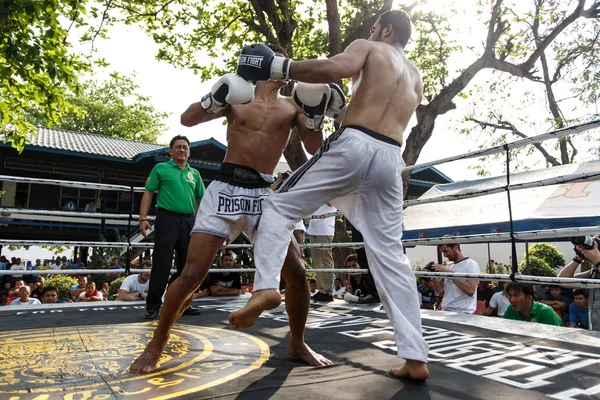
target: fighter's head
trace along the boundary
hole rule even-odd
[[[275,56],[288,58],[288,54],[286,50],[281,46],[277,44],[266,44],[266,46],[270,48],[275,54]],[[264,81],[260,81],[256,83],[259,84],[267,84],[272,85],[274,84],[279,88],[283,87],[287,85],[287,81],[276,80],[270,79],[272,80]]]
[[[411,35],[412,30],[409,16],[405,12],[398,10],[393,10],[382,14],[371,28],[369,40],[390,43],[397,43],[403,48],[405,47]]]

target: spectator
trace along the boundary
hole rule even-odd
[[[309,290],[311,298],[315,296],[314,295],[318,293],[317,282],[315,279],[310,279],[309,282]]]
[[[92,280],[86,284],[84,292],[79,295],[76,301],[83,302],[89,302],[100,301],[104,300],[102,293],[96,289],[96,284]]]
[[[14,288],[10,289],[8,293],[7,299],[5,303],[5,305],[9,305],[12,301],[20,297],[19,289],[23,286],[25,285],[23,280],[16,280],[14,284]]]
[[[485,302],[485,307],[488,307],[492,296],[493,296],[494,292],[489,281],[480,281],[477,287],[477,301],[481,301]]]
[[[574,291],[574,298],[573,303],[570,304],[569,309],[569,326],[578,328],[589,329],[589,321],[588,298],[588,293],[584,290],[578,289]]]
[[[147,296],[149,288],[150,272],[152,265],[152,261],[144,261],[141,268],[146,271],[139,274],[133,274],[124,279],[121,285],[117,298],[120,301],[134,301],[145,300]]]
[[[308,227],[307,234],[311,243],[331,244],[333,240],[335,229],[335,216],[331,216],[326,218],[311,218]],[[316,300],[328,301],[332,300],[333,273],[321,272],[316,272],[316,279],[319,292],[326,296],[312,296]],[[331,248],[311,248],[312,252],[313,264],[315,268],[325,268],[330,269],[334,268],[334,262]],[[337,212],[337,209],[329,204],[324,204],[315,213],[315,215],[323,215]]]
[[[495,316],[503,318],[504,314],[510,303],[505,289],[507,282],[502,282],[497,286],[501,288],[501,291],[494,294],[491,299],[487,308],[483,311],[481,315],[488,316]]]
[[[422,285],[418,286],[418,292],[420,293],[422,301],[421,302],[421,309],[434,309],[435,301],[436,294],[434,289],[431,285],[431,282],[429,278],[421,278]]]
[[[240,293],[242,295],[249,293],[247,284],[243,283],[242,282]],[[193,298],[201,297],[205,297],[203,296],[196,296]]]
[[[22,305],[31,305],[42,304],[39,300],[34,298],[30,298],[30,294],[31,290],[29,286],[25,285],[24,285],[19,288],[19,298],[16,299],[11,302],[12,307],[13,306]]]
[[[571,301],[568,297],[564,296],[562,288],[558,285],[550,285],[549,289],[544,298],[540,302],[544,304],[548,305],[553,308],[556,313],[557,313],[563,322],[564,326],[568,320],[568,308]]]
[[[64,300],[59,298],[59,293],[58,289],[54,286],[48,286],[44,288],[41,298],[43,304],[69,303],[73,303],[72,302],[71,300]]]
[[[442,307],[444,311],[449,311],[473,314],[476,310],[477,306],[476,290],[477,286],[477,281],[473,280],[442,278],[433,278],[434,288],[437,293],[444,291],[444,295],[442,303]],[[450,262],[447,267],[440,264],[433,264],[432,269],[434,272],[465,273],[479,274],[481,272],[477,262],[463,255],[459,244],[455,243],[438,245],[438,248],[442,253]]]
[[[349,274],[348,280],[344,296],[344,301],[351,303],[367,304],[378,303],[379,299],[371,295],[365,282],[365,280],[362,274]],[[348,269],[360,269],[360,266],[358,262],[358,256],[355,254],[350,254],[345,261],[345,267]]]
[[[116,269],[121,269],[123,268],[119,265],[119,261],[117,257],[113,257],[115,258],[112,258],[111,263],[108,267],[109,270]],[[114,272],[116,273],[108,274],[106,275],[108,279],[109,284],[110,283],[117,279],[121,276],[121,272]]]
[[[85,207],[84,212],[96,212],[96,205],[95,201],[90,201]]]
[[[239,296],[241,288],[241,277],[239,273],[235,272],[220,272],[216,273],[211,273],[209,277],[210,296]],[[230,269],[235,266],[234,259],[234,254],[231,252],[224,252],[221,258],[221,268],[226,269]]]
[[[103,282],[101,286],[101,290],[100,290],[104,298],[108,300],[108,296],[109,286],[108,282]]]
[[[77,257],[73,263],[68,263],[70,269],[85,269],[85,264],[80,257]]]
[[[592,249],[587,249],[582,246],[576,246],[575,249],[576,255],[568,265],[560,271],[558,277],[572,277],[588,279],[600,279],[600,252],[598,248],[598,244],[595,240]],[[590,289],[588,305],[590,318],[589,323],[590,329],[594,331],[600,331],[600,289]],[[584,259],[586,259],[594,266],[588,271],[575,274],[575,272]]]
[[[532,285],[519,282],[512,282],[507,285],[506,290],[510,304],[507,308],[504,314],[505,319],[517,320],[531,322],[535,322],[550,325],[561,326],[562,322],[560,318],[550,306],[538,302],[534,300],[535,293]]]
[[[6,303],[11,287],[10,282],[5,282],[0,290],[0,306],[2,306]]]
[[[85,292],[85,290],[87,282],[87,277],[79,274],[78,279],[78,285],[75,285],[71,287],[71,294],[72,298],[76,301],[79,297],[81,293]]]
[[[340,278],[335,278],[334,282],[333,297],[333,298],[343,300],[346,288],[343,286]]]
[[[26,269],[26,265],[22,262],[21,258],[16,258],[15,262],[10,268],[10,270],[15,271],[25,271]],[[12,281],[14,282],[17,280],[22,280],[24,275],[20,274],[15,274],[13,275],[12,276]]]
[[[74,202],[75,201],[69,200],[66,204],[65,202],[64,209],[67,211],[76,211],[76,206]]]
[[[43,292],[45,288],[45,278],[41,276],[36,277],[36,282],[34,287],[32,290],[31,297],[39,299],[43,298],[42,297]]]

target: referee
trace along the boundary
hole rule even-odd
[[[201,199],[205,191],[205,187],[198,171],[190,167],[187,161],[190,155],[190,143],[187,137],[179,135],[171,139],[169,149],[170,161],[158,164],[153,168],[147,180],[140,208],[140,230],[145,238],[150,227],[147,217],[154,192],[158,192],[156,208],[155,237],[153,260],[149,290],[146,300],[146,319],[158,319],[163,296],[168,280],[173,261],[173,251],[176,255],[177,275],[181,274],[186,261],[190,236],[195,220],[195,214]],[[200,309],[190,306],[183,315],[195,315],[200,313]]]

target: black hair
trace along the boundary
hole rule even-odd
[[[266,46],[270,48],[273,52],[282,54],[286,57],[288,57],[288,54],[286,50],[281,46],[277,44],[267,44]]]
[[[310,284],[314,283],[315,285],[317,283],[315,279],[310,279],[309,282]]]
[[[180,135],[175,135],[171,140],[169,146],[170,149],[172,149],[175,142],[179,140],[184,140],[187,142],[188,146],[190,146],[190,142],[188,138],[186,136]]]
[[[410,18],[404,11],[396,10],[386,12],[379,17],[379,23],[382,31],[388,24],[392,26],[394,37],[400,44],[404,48],[408,42],[411,36],[412,31]]]
[[[590,297],[589,296],[587,291],[583,289],[575,289],[573,293],[573,297],[577,296],[578,295],[582,295],[586,298]]]
[[[54,291],[57,293],[58,296],[59,291],[57,287],[55,286],[45,286],[42,292],[42,298],[47,292]]]
[[[526,296],[531,295],[535,300],[536,296],[534,289],[533,290],[533,285],[521,282],[510,282],[505,289],[506,293],[511,293],[511,291],[518,293],[523,292]]]

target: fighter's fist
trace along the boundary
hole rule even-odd
[[[311,84],[299,82],[294,88],[292,92],[292,96],[297,105],[302,109],[305,115],[305,125],[309,130],[316,131],[322,130],[325,116],[333,118],[340,113],[346,102],[345,97],[341,89],[335,84]]]
[[[288,58],[280,57],[276,56],[274,52],[268,46],[260,44],[253,44],[244,46],[238,59],[237,74],[247,80],[252,81],[267,80],[271,79],[278,80],[289,80],[289,70],[292,60]]]
[[[254,86],[249,82],[245,80],[236,74],[231,73],[221,76],[212,87],[210,92],[203,97],[200,103],[204,110],[208,113],[214,114],[224,110],[228,104],[232,105],[249,103],[253,99],[254,91]]]

